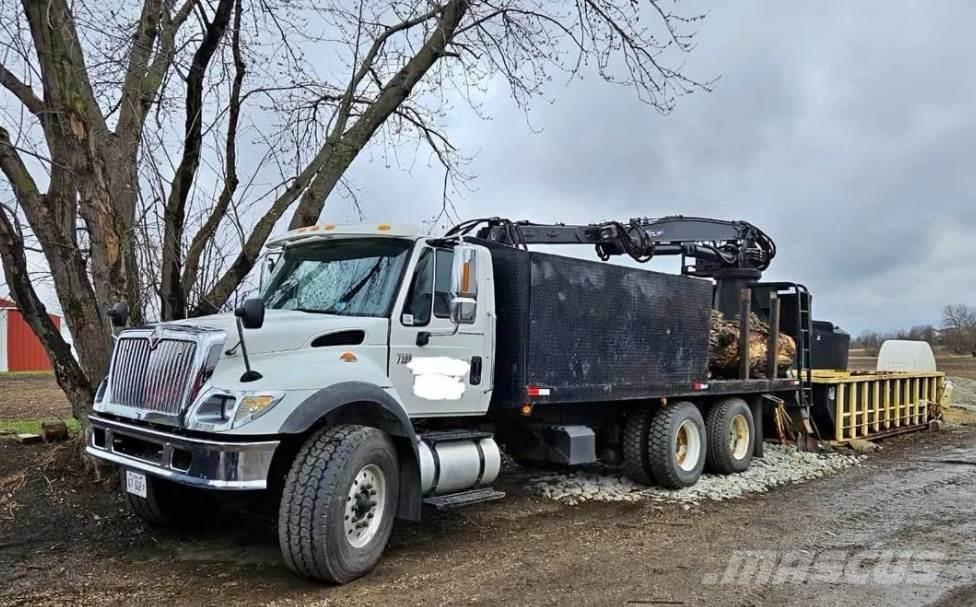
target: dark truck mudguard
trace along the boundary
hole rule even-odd
[[[476,241],[492,250],[497,315],[496,366],[492,407],[516,407],[526,402],[528,385],[550,391],[536,402],[596,402],[648,397],[669,392],[707,378],[710,317],[713,292],[711,281],[525,250],[480,240]]]

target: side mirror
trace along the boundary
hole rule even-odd
[[[478,289],[477,268],[478,249],[474,246],[461,243],[454,249],[454,260],[452,270],[451,292],[452,296],[450,309],[452,321],[458,324],[473,324],[476,318]]]
[[[125,302],[117,302],[111,306],[107,313],[114,327],[125,327],[128,321],[129,313],[129,308]]]
[[[264,302],[262,298],[252,298],[244,301],[242,305],[235,310],[235,314],[241,321],[244,328],[251,329],[257,329],[263,326],[265,311]]]

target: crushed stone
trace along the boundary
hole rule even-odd
[[[764,493],[775,487],[819,478],[862,463],[866,456],[835,452],[821,453],[802,452],[792,445],[766,444],[764,448],[764,458],[753,459],[748,470],[742,473],[727,475],[704,474],[694,486],[676,490],[645,486],[635,483],[624,476],[618,470],[609,468],[588,468],[568,473],[538,475],[528,480],[528,490],[537,495],[571,505],[589,501],[616,502],[635,502],[643,500],[678,503],[686,507],[708,501],[721,501],[751,494]]]

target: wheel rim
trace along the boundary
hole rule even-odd
[[[740,414],[733,417],[729,428],[729,448],[733,458],[739,460],[745,458],[748,452],[750,436],[748,422],[744,415]]]
[[[679,427],[676,435],[675,448],[676,462],[679,468],[684,471],[691,471],[695,469],[701,457],[701,436],[697,425],[691,420],[685,420]]]
[[[350,545],[356,548],[361,548],[370,542],[376,534],[383,519],[386,498],[386,481],[385,476],[381,468],[374,464],[368,464],[359,471],[354,478],[347,495],[344,518],[344,526],[345,536]]]

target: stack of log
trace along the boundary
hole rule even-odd
[[[709,368],[713,377],[720,378],[738,378],[739,360],[740,321],[738,317],[727,319],[718,311],[713,310],[711,319]],[[748,351],[750,378],[769,378],[767,357],[768,343],[770,329],[768,324],[755,314],[751,314],[749,321],[749,336]],[[796,344],[792,337],[780,333],[778,341],[777,356],[777,371],[775,376],[782,376],[789,367],[793,364],[796,352]]]

